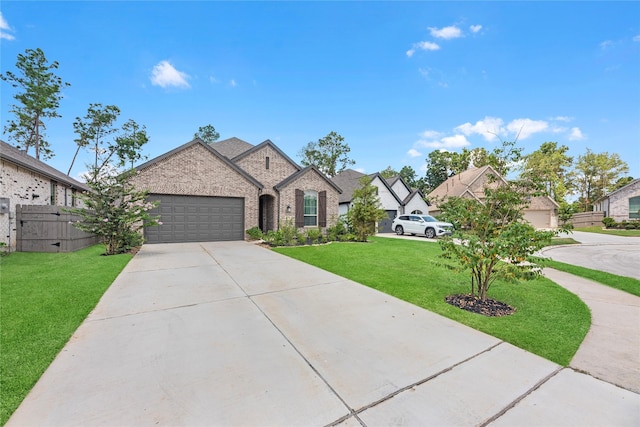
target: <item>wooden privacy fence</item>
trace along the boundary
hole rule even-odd
[[[26,205],[16,205],[16,250],[23,252],[72,252],[99,243],[98,236],[79,230],[69,222],[81,220],[80,216],[65,212],[63,207],[46,205],[42,206]]]
[[[575,229],[576,228],[594,226],[599,226],[603,227],[602,219],[604,218],[604,212],[600,211],[596,212],[589,212],[577,213],[572,216],[571,221]]]

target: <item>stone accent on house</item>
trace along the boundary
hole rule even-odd
[[[317,172],[313,169],[309,169],[303,174],[280,189],[280,203],[279,208],[284,220],[290,217],[293,221],[295,217],[295,189],[303,190],[327,191],[327,228],[336,224],[338,217],[338,198],[339,194],[331,184],[327,181]],[[291,206],[291,214],[287,213],[286,207]]]
[[[151,193],[181,195],[236,197],[241,197],[245,199],[245,230],[258,225],[258,207],[259,189],[256,185],[201,144],[194,144],[166,157],[161,158],[156,162],[151,162],[140,169],[132,182],[136,188],[147,190]]]

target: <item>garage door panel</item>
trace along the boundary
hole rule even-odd
[[[244,198],[221,197],[189,196],[163,195],[153,194],[149,196],[149,200],[156,200],[160,201],[160,206],[149,213],[153,215],[160,215],[163,225],[145,228],[145,236],[148,243],[215,241],[228,240],[244,240]]]

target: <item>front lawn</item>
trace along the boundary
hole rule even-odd
[[[640,280],[628,277],[620,276],[606,272],[595,270],[551,260],[546,258],[543,265],[588,279],[640,297]]]
[[[629,237],[636,237],[640,236],[640,230],[636,229],[631,230],[611,229],[603,229],[602,226],[592,226],[588,227],[576,228],[575,231],[579,231],[596,233],[603,234],[620,236]]]
[[[72,253],[16,253],[0,258],[0,426],[4,425],[21,402],[77,328],[95,306],[105,291],[132,257],[131,255],[101,256],[105,247],[98,245]]]
[[[453,294],[468,293],[470,289],[469,275],[457,274],[434,263],[441,251],[438,244],[410,240],[373,237],[369,243],[335,243],[320,246],[284,247],[273,249],[278,252],[324,269],[399,298],[489,334],[562,365],[567,366],[583,340],[590,326],[590,310],[578,297],[546,278],[518,284],[495,283],[489,292],[489,297],[505,302],[516,308],[515,314],[503,317],[487,317],[462,310],[446,303],[445,296]]]

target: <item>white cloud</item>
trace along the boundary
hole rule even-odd
[[[185,88],[189,88],[190,86],[187,80],[190,76],[183,72],[179,71],[175,68],[168,61],[164,60],[154,66],[151,77],[150,79],[153,85],[160,86],[164,88],[172,86]]]
[[[545,131],[549,128],[549,124],[545,121],[534,120],[528,119],[516,119],[510,122],[507,126],[507,130],[512,133],[518,136],[519,139],[526,139],[532,135],[541,132]]]
[[[572,121],[572,118],[567,116],[557,116],[553,118],[552,119],[552,120],[557,121],[564,122],[568,122]]]
[[[471,145],[464,135],[459,135],[444,137],[438,140],[431,141],[427,141],[421,140],[417,142],[418,145],[431,148],[442,149],[453,149],[467,146]]]
[[[16,38],[11,34],[7,33],[7,31],[11,32],[13,31],[6,20],[4,18],[1,12],[0,13],[0,39],[13,40]]]
[[[471,32],[476,33],[478,33],[483,28],[482,25],[471,25],[469,28]]]
[[[577,127],[573,127],[569,136],[569,140],[571,141],[575,141],[584,139],[585,137],[581,130]]]
[[[439,29],[434,27],[429,27],[430,33],[433,37],[437,38],[446,39],[452,39],[462,37],[462,31],[458,27],[454,26],[444,27]]]
[[[229,83],[230,86],[232,87],[236,87],[237,85],[236,81],[234,80],[236,79],[231,79]]]
[[[422,156],[422,153],[417,150],[412,148],[407,153],[409,156],[413,158]]]
[[[609,48],[609,47],[613,46],[613,42],[610,40],[605,40],[599,44],[599,47],[604,50],[605,49]]]
[[[487,116],[483,120],[477,121],[474,125],[468,122],[455,128],[455,130],[461,132],[465,135],[468,136],[475,134],[483,136],[486,141],[492,141],[496,139],[498,135],[504,132],[503,127],[503,119]]]
[[[214,76],[209,76],[209,80],[212,84],[216,84],[221,82]]]
[[[411,49],[406,52],[407,56],[410,57],[417,51],[415,50],[427,50],[432,51],[439,50],[440,46],[437,44],[432,42],[426,41],[420,41],[422,42],[415,43]]]
[[[420,132],[420,137],[426,139],[436,139],[441,137],[442,135],[441,133],[436,131],[431,130],[427,130],[421,133]]]
[[[637,35],[633,37],[632,40],[632,41],[636,42],[640,42],[640,35]]]

